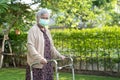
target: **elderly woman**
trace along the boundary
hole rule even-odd
[[[40,63],[34,66],[33,67],[33,80],[53,80],[53,70],[51,62],[48,62],[46,61],[56,57],[57,58],[59,58],[64,59],[65,57],[58,52],[54,46],[52,40],[51,35],[48,29],[47,28],[49,22],[50,14],[48,9],[42,9],[39,11],[38,12],[36,16],[37,22],[37,24],[36,24],[29,30],[28,35],[27,44],[28,48],[27,61],[28,64],[26,70],[26,80],[30,80],[30,65],[36,62],[38,62]]]

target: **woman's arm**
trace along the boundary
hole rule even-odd
[[[28,33],[27,46],[29,54],[34,60],[35,61],[42,63],[42,64],[47,63],[46,59],[45,59],[39,54],[35,48],[35,36],[34,31],[30,30]]]

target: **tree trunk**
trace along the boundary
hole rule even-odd
[[[16,17],[16,19],[13,19],[11,23],[8,28],[8,30],[7,28],[4,34],[4,37],[2,43],[2,53],[4,52],[4,47],[5,43],[4,45],[5,41],[6,40],[10,39],[8,37],[8,33],[9,35],[10,30],[16,22],[17,21],[20,14],[19,13]],[[3,61],[4,55],[2,55],[4,54],[0,54],[0,68],[2,68]],[[13,62],[14,66],[16,65],[14,64]],[[9,43],[9,45],[10,45],[10,44]],[[11,47],[10,46],[10,48],[11,48]],[[13,59],[13,58],[12,57],[12,59]]]
[[[8,39],[8,35],[4,35],[4,37],[2,43],[2,48],[1,53],[5,52],[4,51],[4,47],[5,43],[4,45],[6,39],[7,40]],[[0,68],[2,68],[3,60],[4,57],[3,54],[0,54]]]
[[[11,55],[14,67],[16,67],[14,56],[12,50],[12,48],[10,42],[7,44],[9,45],[10,55]]]

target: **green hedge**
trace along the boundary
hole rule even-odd
[[[81,30],[75,29],[73,29],[56,30],[56,29],[51,30],[51,33],[53,37],[54,43],[58,50],[64,54],[73,53],[74,55],[81,56],[89,56],[87,57],[93,56],[95,55],[96,57],[96,52],[98,56],[100,56],[104,57],[109,55],[116,58],[117,57],[118,57],[120,45],[120,28],[118,27],[104,27],[102,28],[85,29]],[[11,32],[9,36],[10,36],[10,38],[13,50],[16,53],[22,53],[26,52],[27,49],[26,48],[27,33],[23,33],[19,35],[17,35],[13,32]]]
[[[106,57],[118,58],[120,54],[120,28],[118,27],[105,27],[101,28],[85,29],[80,30],[76,29],[68,29],[56,30],[58,31],[54,30],[50,31],[52,32],[53,38],[55,45],[59,51],[60,51],[65,54],[69,54],[69,53],[77,56],[88,57],[93,57],[108,58]]]
[[[54,30],[51,30],[51,33],[53,37],[54,43],[58,50],[65,52],[65,51],[67,52],[71,51],[69,52],[80,52],[82,53],[77,53],[76,55],[87,53],[88,56],[89,52],[92,53],[100,52],[101,54],[98,55],[101,55],[103,53],[101,52],[106,52],[106,54],[107,56],[107,53],[111,53],[119,51],[120,45],[120,28],[118,27],[105,27],[103,28],[86,29],[81,30],[73,29],[72,29],[56,30],[58,31]],[[11,32],[9,36],[10,36],[11,44],[12,42],[13,51],[18,51],[17,47],[22,48],[22,46],[25,46],[27,38],[27,33],[23,33],[19,35],[14,34],[14,32]]]
[[[118,71],[119,67],[115,65],[120,63],[120,28],[118,27],[104,27],[102,28],[85,29],[80,30],[78,29],[65,29],[57,30],[55,29],[51,31],[55,45],[60,52],[64,54],[71,54],[75,56],[79,56],[79,57],[75,59],[75,62],[85,61],[85,63],[89,63],[93,64],[95,63],[100,66],[103,66],[105,70],[106,68],[111,69],[117,69]]]

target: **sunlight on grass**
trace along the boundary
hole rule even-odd
[[[25,69],[13,68],[4,68],[0,69],[0,80],[25,80]],[[120,78],[106,77],[100,76],[86,75],[75,74],[75,78],[77,78],[74,80],[120,80]],[[58,80],[72,80],[72,74],[70,73],[59,73],[59,74],[60,79]],[[53,76],[55,77],[55,75]],[[53,79],[55,80],[57,79]]]

